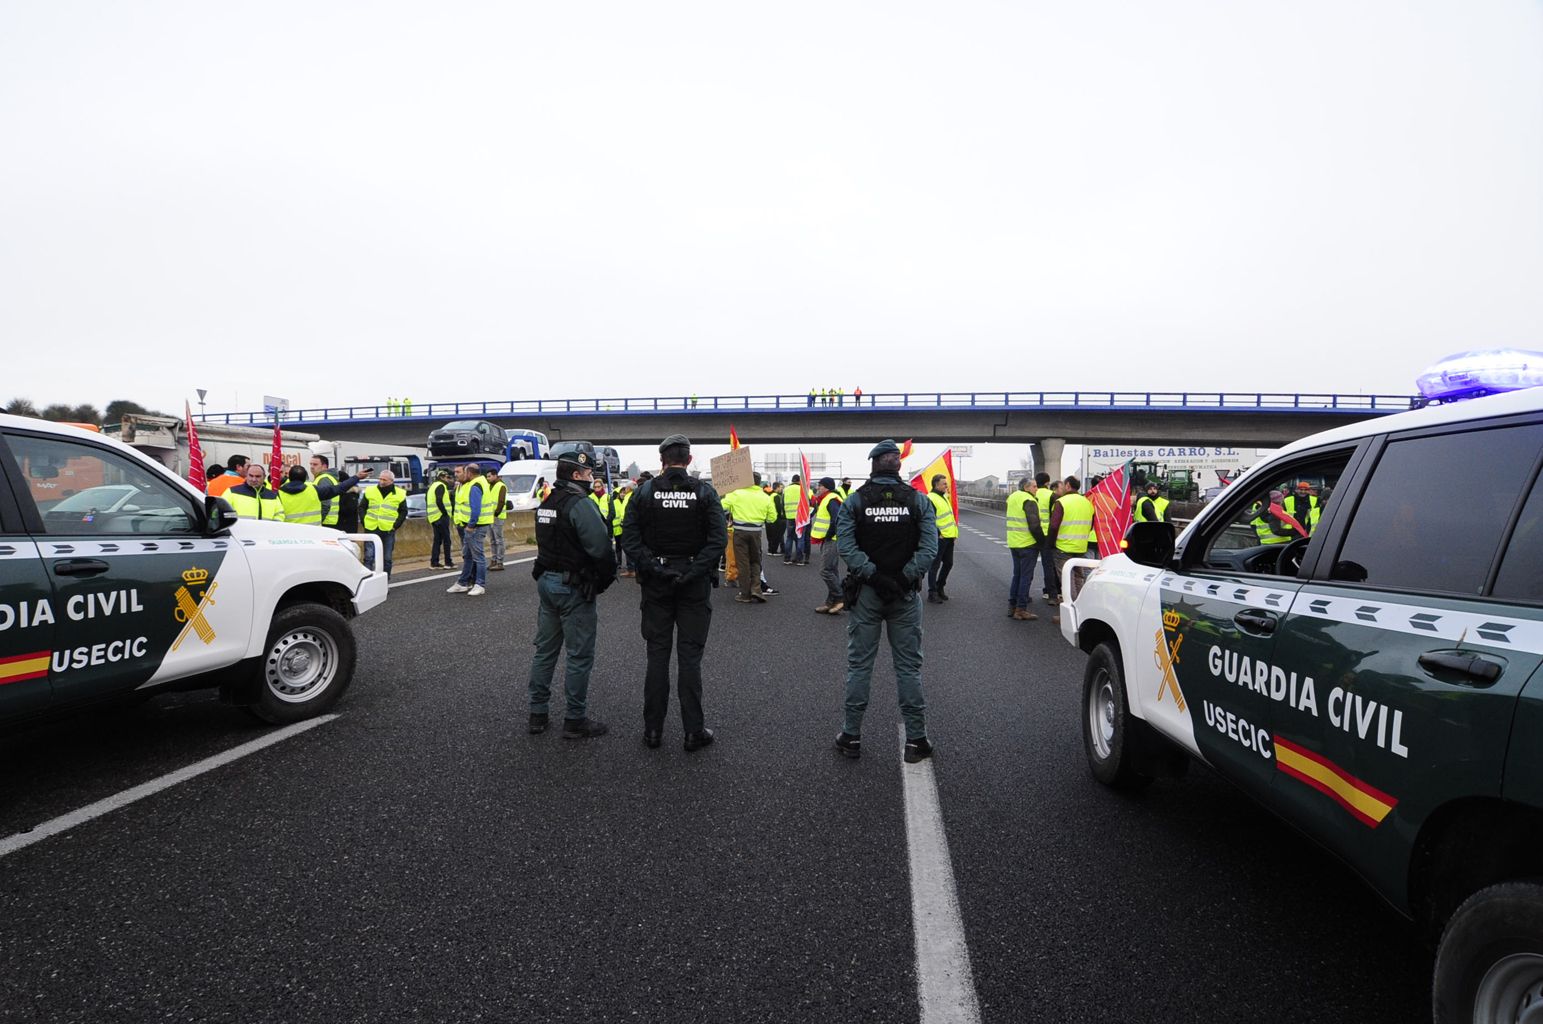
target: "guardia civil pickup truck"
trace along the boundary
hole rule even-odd
[[[1167,523],[1135,524],[1120,555],[1067,565],[1061,627],[1065,638],[1087,653],[1080,722],[1092,775],[1111,787],[1136,788],[1200,760],[1342,859],[1401,912],[1430,926],[1437,945],[1433,997],[1436,1021],[1543,1021],[1543,603],[1543,387],[1493,393],[1543,381],[1543,357],[1445,366],[1427,395],[1442,403],[1308,437],[1252,468],[1222,493],[1176,538]],[[1464,401],[1458,392],[1491,394]]]
[[[42,713],[164,690],[219,686],[223,697],[271,723],[287,723],[321,714],[335,704],[351,681],[356,646],[349,620],[386,600],[387,577],[362,565],[360,543],[321,527],[238,519],[223,499],[207,498],[150,458],[116,441],[70,426],[0,414],[0,725]]]

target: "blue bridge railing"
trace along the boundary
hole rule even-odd
[[[839,398],[801,395],[697,396],[518,400],[442,403],[402,403],[288,410],[281,415],[282,422],[300,424],[365,421],[409,418],[417,420],[500,419],[523,415],[554,416],[608,414],[707,414],[729,412],[786,413],[824,413],[977,409],[985,411],[1042,410],[1173,410],[1278,413],[1349,413],[1380,414],[1407,411],[1417,403],[1411,395],[1363,395],[1244,392],[1150,392],[1022,391],[1018,392],[944,392],[849,394]],[[272,425],[273,412],[209,413],[198,418],[204,422],[237,425]]]

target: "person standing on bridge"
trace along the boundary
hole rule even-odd
[[[863,392],[860,386],[857,386],[854,390],[854,394],[855,404],[860,407],[861,405],[861,400]]]
[[[705,726],[701,664],[711,621],[711,591],[716,585],[716,569],[727,543],[724,510],[711,484],[687,473],[692,457],[687,436],[673,433],[660,443],[661,475],[642,482],[628,502],[622,532],[622,545],[637,569],[642,592],[641,629],[647,652],[643,710],[645,747],[659,748],[669,703],[671,649],[676,647],[678,660],[677,689],[686,751],[691,752],[713,743],[714,732]]]
[[[1009,618],[1022,621],[1034,621],[1039,617],[1028,610],[1035,564],[1040,558],[1039,549],[1045,541],[1045,533],[1039,518],[1039,505],[1034,496],[1036,485],[1032,478],[1025,476],[1020,480],[1018,488],[1007,498],[1005,513],[1006,542],[1011,556],[1013,569],[1009,590]]]
[[[596,598],[616,580],[616,566],[610,531],[592,502],[586,499],[596,462],[587,451],[564,452],[557,461],[557,483],[550,497],[536,511],[537,558],[532,569],[540,600],[535,647],[529,678],[529,733],[536,734],[547,729],[552,682],[558,657],[566,645],[564,739],[588,739],[606,734],[607,724],[588,716],[587,693],[593,664],[597,629]]]
[[[405,396],[402,400],[400,414],[403,416],[412,416],[412,400]]]
[[[898,444],[888,438],[870,450],[871,472],[868,482],[840,507],[837,526],[839,553],[850,569],[845,592],[850,612],[843,728],[834,741],[839,753],[853,759],[861,755],[861,724],[866,710],[880,635],[886,624],[896,674],[899,703],[905,727],[904,761],[914,764],[932,755],[933,748],[926,734],[925,705],[921,682],[922,654],[922,605],[918,591],[937,552],[938,537],[932,503],[899,477],[902,461]]]

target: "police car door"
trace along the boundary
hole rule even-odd
[[[1471,423],[1390,436],[1368,455],[1364,482],[1354,481],[1353,507],[1332,497],[1325,512],[1323,550],[1278,636],[1275,658],[1286,669],[1313,675],[1320,683],[1316,708],[1279,721],[1275,738],[1288,816],[1370,878],[1403,893],[1409,851],[1420,825],[1435,807],[1462,796],[1500,796],[1506,747],[1519,692],[1538,665],[1543,647],[1543,611],[1513,598],[1520,592],[1538,593],[1538,580],[1510,577],[1496,590],[1504,541],[1528,503],[1543,446],[1543,423],[1500,422],[1481,430]],[[1535,497],[1529,515],[1541,514]]]
[[[0,439],[0,719],[45,708],[52,698],[48,672],[55,630],[50,584],[35,543],[23,528],[19,506],[5,479],[6,464]]]
[[[108,445],[44,432],[8,431],[6,439],[23,518],[34,536],[52,591],[55,632],[49,674],[55,702],[82,700],[232,664],[244,653],[251,631],[251,581],[239,540],[205,537],[200,501],[161,472]]]
[[[1179,569],[1159,576],[1160,608],[1146,610],[1150,633],[1143,633],[1135,660],[1140,669],[1141,700],[1166,732],[1174,733],[1174,725],[1161,722],[1162,716],[1186,716],[1194,731],[1194,742],[1204,758],[1256,798],[1269,804],[1277,774],[1274,734],[1277,722],[1290,717],[1298,704],[1315,699],[1314,683],[1299,672],[1294,677],[1277,663],[1277,633],[1301,586],[1294,573],[1297,562],[1309,542],[1304,536],[1265,544],[1255,524],[1261,503],[1267,506],[1283,481],[1310,470],[1337,479],[1357,449],[1351,446],[1284,462],[1229,489],[1176,556]]]

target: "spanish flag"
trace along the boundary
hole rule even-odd
[[[934,476],[941,474],[947,477],[947,496],[957,522],[958,515],[958,495],[957,484],[952,463],[952,450],[946,447],[943,452],[924,468],[921,473],[911,478],[911,485],[925,495],[931,492],[931,481]],[[911,446],[909,441],[907,447]]]
[[[1347,772],[1328,758],[1276,736],[1274,742],[1277,767],[1285,774],[1325,794],[1364,825],[1376,828],[1398,803],[1398,799],[1385,793]]]
[[[912,454],[913,448],[913,439],[908,439],[900,446],[900,455],[902,462]]]
[[[731,450],[736,450],[741,447],[741,443],[736,431],[732,424],[729,427],[729,437]]]
[[[26,680],[46,677],[49,671],[50,651],[44,650],[29,653],[0,658],[0,685],[18,682]]]

